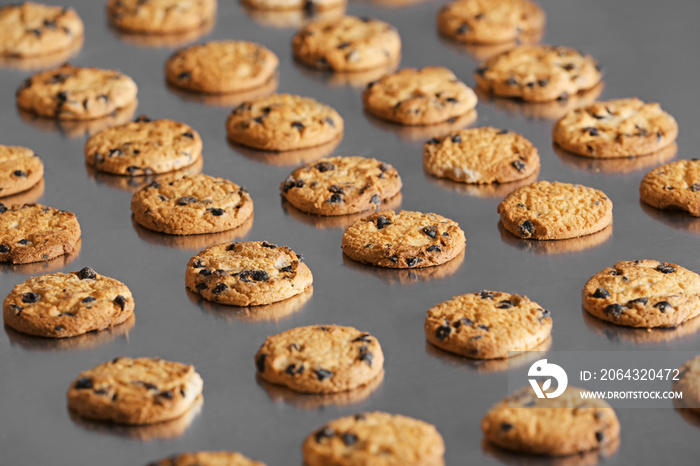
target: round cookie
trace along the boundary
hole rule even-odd
[[[44,261],[72,252],[81,236],[81,230],[75,214],[36,204],[15,205],[9,208],[0,203],[0,262],[10,262],[14,264],[19,264]]]
[[[31,188],[37,184],[43,179],[44,167],[42,162],[38,156],[31,150],[25,147],[0,145],[0,198],[18,193],[23,192]]]
[[[520,98],[526,101],[539,102],[558,100],[565,100],[581,91],[592,88],[598,84],[602,78],[597,62],[590,56],[572,48],[543,45],[521,45],[486,60],[477,70],[474,75],[478,86],[496,96]]]
[[[372,214],[355,222],[345,231],[342,241],[342,250],[350,258],[360,262],[388,268],[419,268],[439,265],[450,261],[465,249],[465,235],[456,222],[437,214],[406,211],[395,212],[390,209]]]
[[[120,175],[149,175],[166,173],[190,166],[197,162],[202,156],[202,140],[198,132],[184,123],[166,119],[152,120],[140,115],[135,121],[103,130],[88,139],[85,146],[86,163],[99,171]]]
[[[474,44],[492,44],[517,41],[520,37],[539,33],[544,29],[546,17],[544,12],[538,4],[529,0],[458,0],[445,4],[439,11],[437,17],[437,27],[441,34],[455,41]]]
[[[302,446],[303,461],[310,466],[323,465],[363,465],[384,466],[443,466],[445,448],[443,438],[433,425],[409,417],[381,412],[368,412],[340,418],[331,421],[308,436]]]
[[[262,150],[283,151],[314,147],[334,140],[342,135],[344,126],[343,118],[332,108],[311,98],[287,94],[273,94],[263,98],[241,104],[229,114],[226,123],[227,135],[232,141],[242,145]]]
[[[383,119],[404,125],[426,125],[440,123],[468,113],[476,107],[477,97],[473,90],[460,81],[452,71],[443,67],[426,67],[421,69],[406,68],[371,83],[363,93],[363,102],[366,110]]]
[[[132,198],[131,207],[136,222],[148,229],[170,234],[185,235],[222,232],[241,226],[253,213],[253,201],[245,189],[228,180],[202,174],[194,175],[156,181],[136,192]]]
[[[20,108],[43,117],[54,118],[61,120],[88,120],[106,116],[135,102],[137,93],[137,86],[131,78],[117,71],[94,68],[74,67],[66,64],[56,69],[37,73],[23,83],[17,91],[16,96],[17,104]]]
[[[353,156],[351,157],[331,157],[311,165],[305,165],[294,170],[281,185],[282,196],[295,207],[304,212],[326,216],[345,215],[359,212],[378,207],[383,201],[393,197],[400,192],[402,185],[401,179],[397,171],[390,165],[372,158]]]
[[[274,303],[300,294],[312,284],[313,278],[311,272],[301,256],[285,246],[279,247],[274,244],[259,242],[224,243],[207,248],[190,259],[186,272],[186,287],[209,301],[236,306],[253,306]]]
[[[620,325],[635,327],[675,327],[690,319],[700,315],[700,275],[675,264],[663,263],[653,260],[636,260],[634,261],[619,261],[613,267],[609,267],[595,274],[585,285],[582,292],[583,307],[597,318]]]
[[[479,292],[456,296],[428,310],[424,326],[426,337],[430,343],[444,350],[471,358],[484,359],[507,358],[510,351],[527,351],[533,349],[549,337],[552,329],[552,320],[549,312],[525,296],[490,291]]]
[[[515,132],[488,127],[455,131],[441,138],[434,138],[425,143],[423,154],[423,167],[429,173],[435,176],[469,184],[479,184],[502,183],[524,179],[539,171],[540,159],[537,150],[530,141]]]
[[[674,391],[680,391],[683,396],[681,406],[695,413],[700,414],[700,355],[683,364],[679,369],[678,380],[672,380],[672,386]]]
[[[645,175],[639,187],[641,200],[650,205],[659,209],[678,209],[686,211],[695,217],[700,217],[700,160],[682,160],[666,164],[656,168]]]
[[[493,407],[481,421],[481,427],[487,441],[499,447],[517,452],[530,453],[552,456],[565,456],[603,448],[610,443],[618,441],[620,433],[620,425],[615,412],[606,401],[598,399],[581,399],[580,393],[587,390],[570,386],[558,398],[540,399],[535,396],[531,387],[525,387],[513,393]]]
[[[72,337],[89,332],[102,330],[123,323],[133,315],[134,301],[130,290],[122,283],[114,279],[100,275],[90,268],[86,267],[77,272],[49,274],[31,278],[13,289],[3,303],[4,324],[23,333],[45,337],[60,338]]]
[[[71,49],[83,41],[84,26],[82,21],[74,9],[31,2],[0,7],[0,56],[33,57],[52,54]]]
[[[179,454],[150,463],[146,466],[266,466],[261,462],[252,460],[237,452],[217,451],[202,451],[198,452],[191,452]]]
[[[197,29],[215,18],[218,0],[110,0],[107,4],[107,14],[111,24],[122,30],[135,33],[148,34],[175,34]]]
[[[67,394],[69,410],[81,417],[96,420],[132,425],[152,424],[178,418],[187,412],[196,402],[202,394],[203,381],[192,365],[162,360],[158,358],[141,358],[135,359],[119,357],[81,373],[71,385]]]
[[[294,10],[304,10],[305,14],[312,15],[318,11],[328,10],[340,7],[346,5],[346,0],[241,0],[244,5],[256,10],[271,10],[275,11]]]
[[[573,110],[567,114],[554,125],[552,135],[555,143],[567,150],[587,157],[598,158],[625,158],[650,154],[668,146],[675,141],[678,133],[678,125],[673,117],[661,109],[658,103],[646,104],[638,98],[628,98],[596,102],[590,105]]]
[[[275,77],[279,61],[276,55],[268,49],[256,43],[243,41],[214,41],[201,44],[195,44],[175,52],[166,62],[165,71],[167,82],[176,87],[190,91],[209,94],[222,94],[240,92],[260,87]]]
[[[314,68],[344,72],[361,71],[386,66],[399,61],[401,50],[401,40],[397,30],[389,24],[379,20],[352,16],[345,16],[339,19],[329,19],[312,22],[301,29],[292,39],[292,49],[295,57],[302,62]]]
[[[541,240],[558,240],[583,236],[597,232],[612,224],[612,202],[602,191],[585,186],[556,182],[541,181],[517,189],[508,195],[499,205],[497,210],[504,228],[514,235],[523,238]]]
[[[383,371],[384,356],[379,342],[368,333],[353,328],[334,325],[320,326],[321,325],[294,328],[267,338],[255,356],[255,363],[259,376],[270,383],[286,386],[293,390],[304,393],[335,393],[347,391],[365,385],[380,375]]]

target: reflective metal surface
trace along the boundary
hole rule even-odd
[[[549,244],[518,240],[499,229],[496,207],[510,186],[476,188],[444,182],[424,174],[421,161],[423,141],[432,136],[429,128],[398,128],[364,114],[360,97],[362,80],[328,75],[294,63],[289,42],[302,17],[247,14],[234,0],[221,0],[217,23],[204,39],[244,39],[259,42],[275,51],[281,60],[279,91],[312,96],[335,107],[346,118],[346,136],[331,154],[372,156],[393,164],[404,178],[403,209],[433,211],[458,221],[468,235],[465,257],[440,268],[417,271],[391,271],[364,266],[342,257],[340,243],[345,222],[307,216],[280,202],[278,186],[296,164],[325,154],[261,154],[230,146],[223,125],[231,103],[201,102],[167,89],[162,66],[178,40],[153,42],[120,37],[106,25],[104,1],[72,0],[86,24],[87,34],[83,49],[71,62],[78,65],[118,68],[139,84],[138,114],[179,119],[197,128],[204,140],[203,172],[226,177],[249,188],[255,203],[255,220],[242,230],[208,238],[173,238],[142,230],[130,220],[130,193],[142,183],[88,172],[82,156],[86,135],[99,127],[94,124],[39,122],[15,110],[14,89],[32,72],[13,62],[0,69],[0,143],[29,146],[41,155],[46,166],[45,186],[26,195],[45,204],[75,212],[84,230],[79,256],[26,266],[0,266],[0,297],[34,273],[77,270],[86,265],[126,283],[134,293],[136,319],[133,326],[59,342],[33,338],[5,329],[0,336],[0,459],[2,465],[138,465],[176,452],[205,449],[234,449],[272,465],[301,465],[300,445],[307,434],[331,418],[364,410],[384,410],[420,418],[436,425],[446,440],[447,464],[552,464],[546,460],[510,454],[482,444],[480,417],[507,393],[506,365],[482,364],[443,353],[424,342],[423,321],[427,308],[457,294],[489,288],[526,294],[554,313],[553,350],[700,349],[700,334],[692,324],[670,332],[635,331],[604,324],[582,313],[579,290],[591,275],[620,259],[651,258],[678,263],[700,272],[700,220],[660,212],[639,203],[638,186],[645,171],[669,158],[604,164],[553,151],[550,134],[552,122],[563,111],[559,104],[536,106],[482,97],[474,125],[494,125],[522,133],[539,148],[543,165],[538,178],[585,184],[604,190],[614,202],[614,229],[592,237]],[[581,48],[598,59],[607,71],[600,98],[635,96],[660,103],[680,124],[677,159],[697,157],[700,133],[695,129],[700,101],[697,84],[700,3],[693,0],[655,1],[541,0],[549,18],[544,42]],[[199,412],[172,425],[125,429],[71,419],[66,407],[65,390],[79,372],[118,355],[160,357],[194,364],[205,380],[204,401]],[[387,358],[382,385],[334,399],[295,395],[256,381],[253,356],[266,336],[297,326],[324,323],[348,324],[378,336]],[[186,261],[206,244],[235,238],[276,242],[303,253],[315,277],[312,293],[262,310],[237,309],[201,302],[184,289]],[[668,409],[619,409],[623,438],[608,464],[697,464],[700,420],[668,405]],[[404,46],[402,66],[446,65],[471,85],[471,73],[489,49],[463,49],[438,37],[433,19],[439,2],[384,1],[348,4],[348,13],[381,18],[399,27]],[[596,454],[560,460],[555,464],[596,464]]]

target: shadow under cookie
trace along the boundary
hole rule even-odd
[[[400,207],[402,200],[402,195],[400,192],[391,198],[384,200],[380,205],[373,209],[369,209],[365,211],[347,215],[333,216],[324,216],[316,215],[304,212],[298,209],[282,197],[281,204],[285,215],[289,215],[301,222],[319,229],[345,229],[358,220],[377,211],[387,209],[396,210]]]
[[[540,30],[529,34],[521,34],[517,41],[513,41],[490,44],[466,43],[455,41],[443,35],[438,32],[438,36],[441,44],[457,52],[465,53],[476,61],[481,62],[513,48],[518,45],[527,44],[534,44],[539,43],[542,39],[544,34],[544,30]]]
[[[166,82],[167,89],[172,93],[185,101],[211,106],[228,107],[235,107],[244,102],[268,96],[276,90],[279,84],[279,76],[276,74],[262,85],[245,91],[220,94],[210,94],[184,90]]]
[[[44,178],[42,177],[39,182],[34,185],[27,190],[5,197],[0,197],[0,203],[4,204],[7,208],[13,205],[18,205],[36,203],[43,195],[45,188]]]
[[[366,70],[351,72],[326,71],[313,68],[295,59],[293,61],[294,66],[305,76],[322,84],[334,87],[348,86],[361,89],[367,86],[368,84],[396,71],[400,62],[400,56],[399,59],[386,65]]]
[[[346,3],[341,3],[343,4],[320,10],[315,9],[309,10],[305,9],[293,10],[268,10],[258,9],[242,4],[242,8],[246,15],[259,24],[263,26],[281,29],[288,28],[299,28],[312,21],[324,20],[338,18],[342,17],[345,13],[347,5]]]
[[[6,262],[0,262],[0,273],[8,272],[29,275],[38,275],[53,272],[62,269],[74,261],[79,255],[82,243],[80,238],[71,252],[46,261],[42,261],[23,264],[14,264]]]
[[[216,244],[238,240],[245,238],[250,232],[252,228],[254,214],[251,214],[242,224],[233,229],[218,233],[212,233],[185,235],[173,235],[162,233],[147,229],[136,222],[133,215],[131,216],[132,224],[139,238],[153,245],[185,250],[199,251],[205,248]]]
[[[103,184],[115,189],[119,189],[127,192],[134,193],[139,190],[157,180],[164,177],[177,176],[195,175],[201,172],[203,165],[203,160],[200,156],[193,164],[182,169],[166,173],[149,175],[144,175],[128,176],[112,174],[96,170],[94,167],[86,163],[85,165],[89,178],[99,184]]]
[[[613,158],[607,159],[587,157],[570,152],[553,143],[552,148],[555,153],[565,165],[578,169],[583,169],[597,173],[624,174],[648,168],[655,167],[671,160],[676,156],[678,148],[676,142],[656,152],[641,156],[632,156],[624,158]]]
[[[518,249],[532,252],[539,255],[544,255],[568,253],[578,253],[598,246],[608,241],[613,236],[613,226],[610,225],[599,231],[581,237],[559,240],[549,240],[523,239],[514,235],[505,229],[499,220],[498,228],[502,241],[507,244]]]
[[[113,34],[121,40],[127,43],[138,47],[153,48],[174,48],[183,46],[195,41],[204,36],[212,32],[216,24],[216,17],[214,16],[211,20],[204,23],[198,28],[180,33],[160,34],[137,33],[124,31],[110,24],[109,29]]]
[[[657,221],[676,230],[687,232],[693,234],[700,234],[700,218],[692,216],[688,212],[678,209],[658,209],[645,203],[640,199],[639,203],[643,212],[648,216]]]
[[[305,163],[309,163],[330,155],[336,148],[342,140],[343,134],[324,144],[304,149],[300,149],[285,151],[269,151],[259,150],[243,146],[236,143],[227,138],[227,143],[231,149],[248,159],[269,165],[282,166],[297,166]]]
[[[0,55],[0,68],[9,68],[26,71],[35,71],[57,67],[67,62],[76,55],[82,48],[85,37],[81,37],[78,41],[73,44],[70,48],[50,54],[31,57],[5,56]]]
[[[616,454],[619,449],[620,441],[619,436],[607,443],[601,450],[594,450],[580,453],[568,456],[552,457],[547,456],[517,452],[512,452],[498,447],[492,444],[483,438],[481,444],[483,454],[487,457],[493,457],[499,462],[506,465],[521,466],[595,466],[606,460]]]
[[[425,178],[430,183],[452,191],[461,194],[479,198],[497,198],[502,199],[516,189],[536,182],[539,175],[539,167],[536,172],[521,180],[504,183],[475,184],[471,183],[463,183],[444,178],[439,178],[424,171]]]
[[[466,128],[475,122],[477,118],[477,110],[472,110],[465,114],[457,117],[451,118],[444,122],[428,125],[419,125],[407,126],[383,120],[375,116],[366,110],[363,110],[364,117],[374,126],[384,131],[394,133],[400,138],[410,142],[419,141],[424,142],[432,138],[439,138],[444,136],[453,131]]]

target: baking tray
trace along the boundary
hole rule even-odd
[[[430,132],[382,123],[363,113],[359,88],[350,80],[309,70],[293,61],[290,49],[294,16],[250,16],[235,0],[221,0],[217,23],[205,39],[247,39],[266,45],[280,57],[280,91],[312,96],[335,107],[346,120],[346,134],[333,154],[373,156],[395,165],[404,180],[401,208],[438,213],[458,221],[467,234],[467,247],[463,258],[442,267],[417,271],[391,271],[364,266],[343,257],[340,247],[344,221],[307,216],[281,203],[278,186],[296,164],[320,154],[266,155],[230,146],[223,126],[231,105],[204,104],[168,90],[162,68],[172,49],[167,42],[148,46],[133,38],[121,38],[107,26],[104,1],[71,1],[86,23],[86,43],[72,64],[118,69],[135,79],[139,87],[138,114],[179,119],[197,128],[204,140],[203,171],[247,186],[255,202],[255,219],[242,230],[209,237],[176,238],[155,234],[133,225],[129,208],[131,192],[140,183],[93,173],[84,166],[83,148],[90,125],[55,125],[17,112],[13,91],[32,71],[8,67],[0,69],[0,143],[29,146],[41,155],[47,169],[44,191],[29,194],[45,204],[75,212],[84,230],[79,256],[43,264],[0,267],[0,297],[8,294],[14,285],[40,272],[77,270],[88,265],[129,285],[137,304],[135,325],[74,339],[55,341],[27,337],[7,329],[0,333],[0,463],[4,465],[138,465],[176,452],[207,449],[237,450],[272,465],[301,465],[300,446],[309,432],[333,418],[371,409],[409,415],[435,424],[446,440],[446,464],[551,464],[547,460],[508,454],[483,445],[479,422],[489,407],[507,394],[507,374],[502,364],[481,364],[438,351],[424,342],[423,322],[426,309],[454,295],[488,288],[526,294],[554,313],[552,350],[699,350],[700,332],[690,325],[673,332],[634,331],[603,324],[582,314],[579,291],[589,276],[620,259],[656,258],[700,271],[700,220],[662,213],[639,204],[638,185],[646,171],[662,160],[609,164],[556,153],[551,144],[552,119],[563,109],[481,98],[475,125],[493,125],[522,133],[538,147],[542,160],[541,179],[579,183],[604,190],[614,202],[614,228],[605,235],[558,243],[521,242],[499,230],[496,207],[509,186],[480,189],[443,182],[424,174],[421,147]],[[599,60],[606,72],[600,98],[636,96],[661,103],[680,124],[678,159],[696,157],[700,134],[695,128],[700,101],[697,90],[700,1],[541,0],[549,18],[544,42],[581,48]],[[204,379],[204,403],[197,414],[170,425],[127,429],[72,420],[66,408],[65,391],[79,372],[119,355],[154,356],[194,364]],[[351,325],[374,334],[384,347],[386,376],[380,386],[334,398],[295,395],[257,382],[252,358],[265,337],[297,326],[324,323]],[[303,253],[316,279],[312,293],[264,310],[244,310],[203,303],[184,289],[186,261],[206,245],[235,238],[272,241]],[[698,420],[669,409],[618,409],[623,440],[608,464],[698,464]],[[489,50],[460,48],[438,37],[433,19],[440,3],[349,3],[347,13],[380,18],[397,26],[404,44],[402,66],[445,65],[473,86],[471,73]],[[585,456],[556,464],[588,464]]]

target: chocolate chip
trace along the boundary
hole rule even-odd
[[[370,367],[372,366],[373,358],[373,353],[367,350],[367,346],[362,346],[359,350],[359,360],[367,363]]]
[[[206,209],[214,216],[220,216],[224,215],[225,211],[224,209],[218,208],[209,208],[211,209]]]
[[[607,314],[611,315],[616,318],[619,318],[623,311],[624,311],[625,307],[619,304],[610,304],[604,308],[604,313]]]
[[[263,353],[256,358],[255,362],[257,371],[260,372],[264,372],[265,370],[265,363],[266,357],[267,355]]]
[[[342,434],[341,438],[343,442],[346,446],[350,446],[354,444],[358,441],[358,437],[356,435],[349,433],[344,433],[346,434]]]
[[[271,249],[275,249],[278,247],[274,244],[273,244],[263,241],[265,242],[262,242],[261,246],[267,248]]]
[[[15,311],[15,315],[17,316],[20,315],[23,310],[23,308],[17,305],[11,303],[10,308]]]
[[[27,245],[29,242],[30,241],[26,239],[22,239],[18,241],[17,244],[23,245]]]
[[[519,160],[515,160],[517,161],[512,162],[512,166],[519,172],[521,172],[525,170],[526,166],[526,164]]]
[[[440,140],[436,138],[432,138],[425,143],[431,145],[432,145],[440,143]]]
[[[453,103],[457,103],[458,101],[458,99],[453,97],[449,97],[445,99],[446,102]]]
[[[611,295],[606,289],[602,288],[597,288],[593,294],[591,296],[594,298],[600,299],[604,299],[610,297]]]
[[[34,292],[27,292],[22,295],[22,302],[28,304],[36,303],[40,298],[40,295]]]
[[[674,273],[676,269],[672,266],[667,264],[661,264],[656,267],[656,271],[657,270],[665,274]]]
[[[519,83],[512,77],[511,77],[507,79],[505,83],[510,86],[516,85]]]
[[[315,433],[315,439],[317,443],[319,443],[325,438],[332,438],[335,434],[334,430],[330,427],[324,426]]]
[[[510,130],[506,129],[502,129],[496,133],[498,134],[496,135],[504,135],[510,133]]]
[[[330,203],[339,203],[343,202],[343,199],[341,195],[339,194],[332,194],[328,201]]]
[[[647,304],[648,300],[648,298],[646,297],[640,297],[642,298],[638,298],[628,301],[628,306],[633,305],[638,303],[643,305]]]
[[[406,259],[406,263],[409,267],[413,267],[414,266],[420,262],[422,262],[422,258],[412,257]]]
[[[316,7],[315,3],[311,0],[305,0],[304,4],[303,5],[303,9],[306,14],[310,16],[311,15],[315,13]]]
[[[56,332],[60,332],[64,330],[64,327],[63,327],[59,325],[57,326],[55,326],[54,329]]]
[[[124,310],[125,306],[127,300],[122,295],[118,295],[114,300],[113,302],[120,307],[121,310]]]
[[[77,389],[92,389],[93,387],[93,381],[91,378],[87,377],[80,377],[74,384],[74,388]]]
[[[437,234],[437,227],[435,226],[427,226],[422,229],[422,232],[431,238],[436,238]]]
[[[500,427],[502,431],[507,432],[513,429],[514,427],[514,425],[509,423],[504,423],[506,422],[502,423]]]
[[[700,185],[699,183],[695,183],[689,187],[690,190],[694,192],[700,191]]]
[[[210,276],[212,273],[212,271],[208,269],[202,269],[204,270],[200,270],[199,274],[203,276]]]
[[[370,342],[372,341],[371,336],[369,333],[363,333],[358,337],[352,340],[352,342]]]
[[[439,340],[445,340],[450,334],[452,330],[450,326],[448,324],[444,324],[436,329],[435,333],[435,337]]]
[[[292,266],[290,265],[279,269],[280,273],[281,272],[291,273],[292,271]]]
[[[197,202],[196,198],[192,196],[185,196],[178,199],[177,202],[178,205],[183,206],[193,203]]]
[[[206,283],[202,282],[195,285],[196,290],[201,291],[208,289],[208,285]]]
[[[329,187],[329,191],[332,193],[343,194],[345,194],[342,188],[338,187],[338,186],[334,184]]]
[[[658,309],[661,313],[665,313],[667,309],[673,309],[673,306],[669,303],[665,301],[662,301],[655,304],[654,307]]]
[[[191,73],[186,71],[181,73],[177,76],[178,81],[179,80],[187,80],[191,79]]]
[[[144,115],[140,115],[133,121],[136,122],[150,122],[152,121],[148,116]]]
[[[171,391],[164,391],[159,393],[158,392],[157,396],[163,398],[170,400],[172,400],[174,396],[173,392]]]
[[[4,244],[0,244],[0,253],[9,253],[10,251],[10,247]]]
[[[483,290],[479,292],[481,298],[484,299],[494,299],[494,293],[490,291],[487,291]]]
[[[477,68],[476,73],[477,74],[481,76],[483,76],[488,69],[489,68],[483,67],[479,67],[481,68]]]
[[[98,389],[94,390],[94,393],[98,395],[105,395],[109,393],[108,389],[102,388],[103,389]]]
[[[496,308],[501,309],[508,309],[512,307],[513,307],[513,305],[512,301],[508,300],[502,300],[496,304]]]
[[[599,136],[599,132],[597,128],[593,127],[586,127],[582,129],[584,130],[583,131],[587,133],[591,136]]]
[[[329,162],[320,162],[316,164],[314,168],[315,168],[320,172],[324,172],[336,169],[335,165]]]
[[[328,123],[330,126],[335,127],[335,123],[333,119],[329,117],[325,118],[324,121]]]
[[[393,223],[386,217],[381,215],[377,217],[376,224],[377,229],[380,230],[384,228],[388,225],[390,225]]]
[[[486,325],[478,325],[477,329],[478,328],[484,330],[488,332],[490,329],[490,327]]]
[[[330,371],[321,368],[314,370],[314,374],[315,373],[318,380],[321,381],[332,377],[333,375],[334,374]]]
[[[466,317],[463,317],[453,323],[453,327],[457,329],[461,327],[462,325],[471,326],[473,327],[474,323],[472,320]]]
[[[289,364],[285,370],[286,373],[293,376],[301,373],[305,370],[303,365],[296,366],[295,364]]]
[[[91,296],[88,296],[82,299],[82,303],[88,304],[93,302],[96,301],[96,298]]]
[[[183,133],[182,136],[187,138],[194,139],[194,136],[193,132],[188,132],[190,131]]]
[[[518,229],[522,236],[529,237],[533,234],[534,230],[534,226],[530,220],[526,220],[520,225],[519,225]]]
[[[427,248],[427,252],[440,252],[442,251],[440,247],[437,245],[432,245]]]
[[[376,195],[376,194],[372,196],[370,200],[370,203],[377,205],[381,204],[381,200],[378,195]]]
[[[399,256],[393,255],[389,257],[389,261],[393,263],[398,263],[399,260],[398,257]]]
[[[467,33],[471,29],[468,24],[464,23],[465,24],[460,25],[458,29],[456,31],[457,34],[463,34]]]
[[[565,92],[564,92],[558,96],[556,100],[559,101],[567,101],[569,98],[569,94]]]
[[[298,121],[294,121],[296,122],[291,123],[291,125],[294,129],[295,128],[300,131],[304,129],[304,125],[300,122]]]
[[[600,443],[601,442],[605,439],[605,436],[603,432],[596,432],[595,435],[596,440]]]
[[[13,173],[14,176],[19,177],[27,177],[27,173],[21,170],[15,170]]]
[[[78,272],[78,276],[81,280],[90,279],[95,279],[96,277],[96,273],[92,268],[88,267],[85,267]]]
[[[224,283],[218,283],[214,288],[212,291],[214,294],[218,294],[217,295],[222,293],[229,289],[228,285]]]
[[[8,209],[4,204],[0,203],[0,214],[5,213]]]

